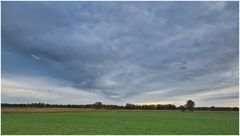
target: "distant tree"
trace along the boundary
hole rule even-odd
[[[176,110],[176,106],[171,104],[167,104],[166,107],[167,110]]]
[[[94,108],[98,109],[103,107],[103,104],[100,102],[95,102],[93,105]]]
[[[233,106],[232,111],[239,111],[239,108],[238,107],[234,107]]]
[[[104,105],[100,102],[95,102],[94,105]]]
[[[194,108],[195,104],[192,100],[188,100],[185,106],[186,106],[186,108],[190,111],[194,111]]]
[[[214,111],[215,109],[214,105],[213,107],[212,105],[210,108],[211,111]]]
[[[155,110],[156,109],[156,105],[151,104],[149,105],[143,105],[141,106],[135,105],[135,108],[138,109],[151,110]]]
[[[181,105],[180,107],[179,105],[179,109],[183,112],[186,110],[185,106]]]
[[[127,103],[125,107],[127,109],[135,109],[137,107],[133,104]]]
[[[163,110],[163,106],[161,104],[157,104],[156,107],[157,110]]]
[[[15,104],[1,103],[1,106],[4,107],[39,107],[37,108],[45,107],[49,107],[68,108],[90,108],[101,109],[99,108],[108,109],[130,109],[149,110],[176,110],[176,109],[184,111],[187,110],[191,111],[195,110],[200,111],[239,111],[239,108],[237,107],[213,107],[215,106],[207,107],[195,107],[194,108],[195,104],[192,100],[188,100],[186,105],[177,107],[176,106],[171,104],[167,104],[161,105],[162,104],[152,105],[138,105],[127,103],[126,106],[112,105],[107,105],[100,103],[102,102],[97,102],[93,104],[79,105],[69,104],[65,105],[61,104],[54,104],[40,103],[42,102],[36,103],[31,103],[19,104]]]

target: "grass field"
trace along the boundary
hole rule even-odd
[[[40,134],[84,134],[146,134],[144,135],[151,134],[198,134],[202,135],[203,134],[238,134],[239,130],[239,120],[238,113],[209,112],[151,112],[143,111],[139,112],[135,111],[106,111],[102,112],[70,112],[40,113],[2,113],[2,124],[1,128],[2,134]]]

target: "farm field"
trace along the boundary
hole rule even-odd
[[[146,134],[144,135],[157,134],[159,135],[164,134],[175,134],[173,135],[182,134],[197,134],[201,135],[206,134],[226,134],[237,135],[239,131],[239,120],[238,113],[226,112],[172,112],[162,111],[158,112],[138,111],[109,111],[93,112],[90,111],[86,112],[54,112],[50,113],[46,112],[42,113],[2,113],[1,128],[2,134],[7,135],[12,135],[16,134],[21,135],[27,134],[32,135],[37,134],[41,135],[42,134],[48,135],[49,134],[79,134],[77,135],[86,134],[126,134],[130,135],[135,134]]]
[[[94,112],[95,110],[91,108],[45,108],[29,107],[5,107],[1,109],[1,112],[4,113],[33,113],[48,112]],[[100,109],[97,111],[106,111],[108,110]]]

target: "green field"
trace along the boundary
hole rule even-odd
[[[149,112],[141,111],[143,112],[131,111],[111,111],[107,112],[74,112],[52,113],[3,113],[1,123],[2,123],[1,127],[2,134],[47,134],[94,134],[146,134],[201,134],[235,134],[237,135],[239,131],[239,120],[238,113],[209,112]]]

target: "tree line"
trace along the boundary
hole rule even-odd
[[[48,108],[85,108],[104,109],[119,109],[138,110],[180,110],[184,112],[185,111],[239,111],[239,108],[237,107],[213,107],[215,106],[207,107],[195,107],[195,103],[191,100],[188,100],[185,105],[176,106],[172,104],[159,104],[153,105],[155,104],[145,105],[140,105],[127,103],[125,106],[114,105],[110,105],[104,104],[101,102],[96,102],[93,104],[78,105],[72,104],[66,104],[68,105],[60,104],[55,104],[39,103],[35,103],[19,104],[15,104],[3,103],[2,102],[1,107],[29,107]]]

